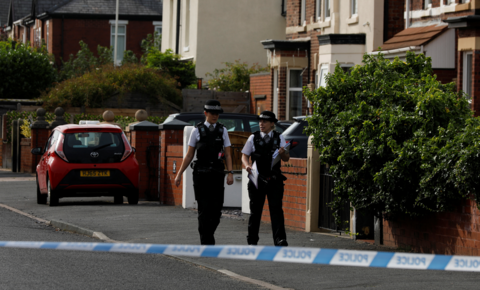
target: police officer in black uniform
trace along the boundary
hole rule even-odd
[[[278,132],[273,130],[277,120],[274,113],[269,111],[264,111],[258,116],[260,130],[251,135],[248,139],[242,151],[242,162],[247,171],[251,174],[253,162],[256,162],[257,169],[259,173],[258,180],[258,189],[250,179],[248,185],[248,189],[250,201],[250,208],[251,214],[249,220],[247,241],[249,245],[257,245],[259,239],[258,235],[262,213],[266,196],[268,199],[273,235],[274,244],[277,246],[288,246],[284,223],[284,216],[282,206],[282,202],[284,190],[284,182],[286,178],[281,172],[281,163],[280,161],[272,167],[272,157],[277,148],[281,159],[286,162],[290,158],[289,154],[284,148],[286,144],[284,137]]]
[[[177,187],[180,185],[182,174],[193,159],[196,150],[197,152],[197,159],[193,164],[194,169],[193,174],[193,179],[195,198],[198,204],[198,228],[202,245],[215,245],[214,233],[220,222],[221,215],[224,199],[224,192],[225,176],[223,158],[225,159],[228,170],[227,183],[229,185],[233,184],[233,178],[232,163],[230,149],[231,144],[228,135],[227,130],[222,124],[217,122],[220,114],[224,112],[217,100],[208,100],[204,107],[205,121],[198,123],[191,133],[187,155],[185,156],[180,169],[175,179],[175,183]]]

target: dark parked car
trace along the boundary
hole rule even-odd
[[[294,117],[295,122],[285,130],[282,134],[287,142],[292,142],[290,150],[290,157],[299,158],[307,158],[307,153],[308,137],[304,132],[305,127],[308,126],[308,122],[306,120],[306,116],[300,116],[298,117]]]
[[[226,127],[228,131],[233,131],[252,132],[259,131],[259,126],[258,122],[257,115],[253,114],[227,113],[221,113],[218,121]],[[193,126],[205,120],[205,116],[203,112],[201,113],[180,113],[172,114],[168,116],[164,123],[167,123],[175,119],[183,121],[189,123]],[[286,127],[281,124],[276,124],[276,130],[281,133],[285,132]]]

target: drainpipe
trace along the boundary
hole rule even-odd
[[[176,54],[179,54],[179,46],[180,28],[180,14],[181,4],[181,0],[177,0],[177,21],[176,42]]]
[[[409,28],[410,24],[410,0],[406,0],[406,22],[405,27],[406,29]]]

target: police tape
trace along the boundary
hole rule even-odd
[[[387,268],[425,270],[468,271],[480,272],[480,257],[439,255],[385,252],[314,248],[258,246],[236,246],[232,245],[216,246],[174,245],[147,244],[111,243],[82,243],[60,242],[40,242],[0,241],[0,248],[21,248],[44,249],[101,252],[156,254],[162,254],[174,256],[205,257],[265,261],[346,266]]]

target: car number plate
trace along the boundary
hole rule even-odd
[[[110,175],[110,171],[108,170],[81,170],[80,173],[80,177],[109,177]]]

